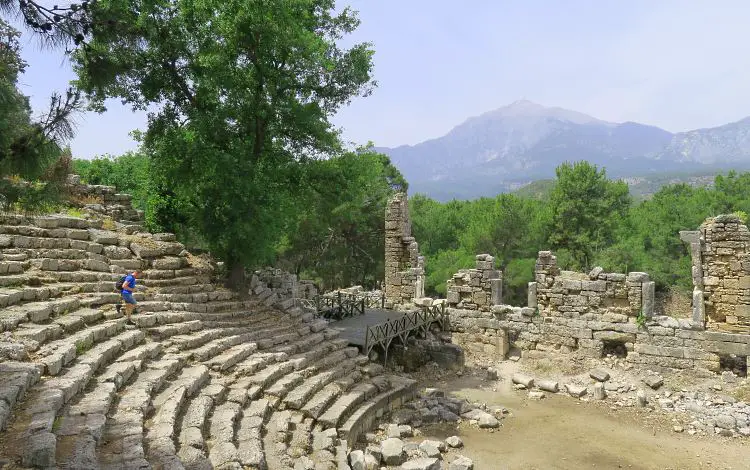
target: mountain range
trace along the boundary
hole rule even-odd
[[[387,154],[408,180],[411,194],[424,193],[438,200],[467,199],[512,191],[534,180],[554,177],[555,168],[562,162],[585,160],[605,168],[609,177],[647,176],[654,173],[737,169],[750,169],[750,118],[713,128],[674,133],[656,127],[633,122],[615,123],[605,121],[574,111],[541,105],[522,99],[504,107],[470,118],[443,136],[411,146],[405,145],[393,148],[377,147],[378,151]]]

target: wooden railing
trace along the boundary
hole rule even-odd
[[[356,298],[355,296],[339,292],[332,296],[319,295],[314,297],[313,302],[315,306],[315,310],[316,316],[334,320],[339,320],[356,315],[363,315],[367,304],[363,298]]]
[[[445,311],[445,303],[432,306],[421,306],[418,310],[406,313],[401,317],[389,320],[376,325],[368,326],[366,330],[364,352],[368,357],[376,346],[382,348],[384,355],[384,365],[387,361],[388,349],[394,340],[399,341],[402,345],[406,344],[408,337],[415,334],[426,334],[432,325],[436,324],[443,330],[448,329],[448,316]]]

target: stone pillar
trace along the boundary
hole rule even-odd
[[[491,305],[498,305],[502,304],[502,279],[490,279],[491,287]]]
[[[538,305],[537,300],[537,282],[528,282],[528,297],[527,306],[531,308],[537,308]]]
[[[654,310],[655,292],[655,282],[651,281],[642,283],[642,310],[645,317],[649,319],[653,317]]]
[[[706,320],[705,316],[704,293],[700,289],[695,288],[693,292],[692,311],[692,320],[693,324],[698,325],[702,328],[705,328]]]
[[[419,253],[418,244],[411,234],[411,225],[408,210],[408,201],[406,193],[396,193],[387,203],[385,217],[385,269],[384,290],[386,301],[389,305],[407,303],[416,298],[424,297],[424,259]]]
[[[699,325],[704,329],[706,320],[705,315],[705,306],[703,262],[702,254],[703,250],[703,242],[700,231],[680,231],[679,236],[682,241],[688,243],[692,261],[691,274],[694,287],[692,301],[692,320],[694,324]]]

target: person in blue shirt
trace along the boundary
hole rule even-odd
[[[133,296],[137,278],[140,274],[140,272],[136,270],[128,274],[123,282],[121,294],[122,298],[125,303],[125,309],[126,321],[128,324],[132,324],[131,315],[137,303]]]

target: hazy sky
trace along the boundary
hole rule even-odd
[[[372,97],[356,100],[333,119],[349,142],[364,143],[370,140],[381,146],[413,144],[442,135],[467,118],[523,98],[548,106],[569,108],[611,121],[633,121],[655,125],[673,132],[721,125],[750,115],[750,27],[750,1],[726,0],[711,2],[700,0],[545,0],[465,0],[353,0],[337,2],[341,6],[348,4],[359,10],[362,24],[351,40],[375,43],[375,79],[380,83]],[[105,115],[90,114],[79,119],[79,133],[71,145],[75,156],[88,158],[103,153],[119,154],[136,146],[127,133],[145,125],[145,118],[114,101]],[[31,95],[35,108],[43,107],[51,90],[62,90],[72,77],[70,67],[57,52],[40,52],[36,42],[27,42],[24,53],[30,67],[22,78],[24,93]]]

